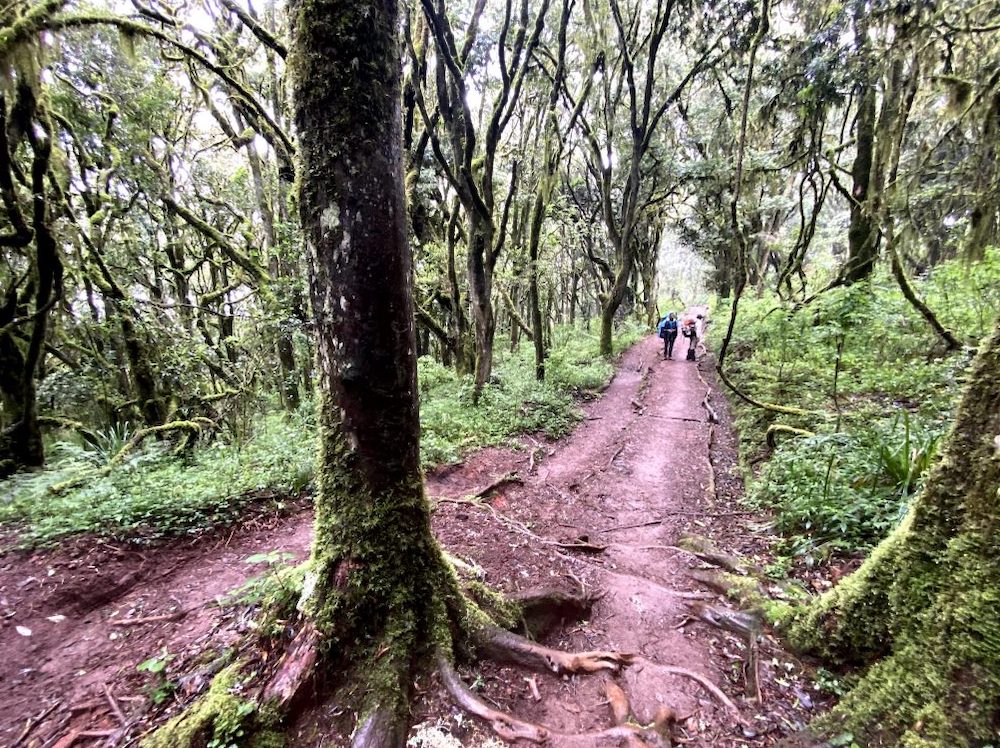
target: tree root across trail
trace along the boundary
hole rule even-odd
[[[105,731],[108,746],[134,741],[188,702],[187,736],[230,740],[236,731],[281,729],[290,746],[355,744],[384,745],[403,739],[397,702],[367,711],[359,724],[345,704],[371,702],[372,681],[408,693],[413,672],[418,672],[417,733],[437,732],[462,745],[483,745],[491,732],[517,744],[729,747],[763,745],[805,718],[773,683],[796,680],[791,665],[765,636],[753,639],[761,648],[752,669],[745,649],[748,636],[719,626],[727,610],[691,573],[704,564],[727,566],[725,556],[684,544],[681,536],[742,517],[731,504],[716,504],[708,456],[711,423],[703,403],[706,388],[690,362],[656,360],[657,341],[648,339],[626,354],[619,373],[571,438],[549,446],[528,438],[525,452],[490,449],[469,456],[463,465],[428,476],[427,491],[435,498],[432,525],[449,561],[434,598],[443,603],[412,624],[428,635],[414,658],[398,654],[411,622],[383,621],[355,652],[338,651],[318,630],[296,620],[302,578],[279,564],[262,574],[255,597],[281,601],[270,618],[254,624],[260,646],[248,643],[245,607],[218,608],[213,600],[261,568],[243,560],[277,548],[302,554],[309,542],[308,517],[296,516],[253,533],[222,536],[175,550],[176,559],[160,558],[158,549],[124,550],[104,602],[85,604],[87,624],[55,595],[33,620],[14,619],[35,631],[31,639],[13,635],[3,645],[43,645],[18,662],[44,661],[50,681],[8,679],[19,704],[0,739],[6,745],[27,729],[27,746]],[[149,697],[160,682],[173,683],[177,700],[157,708]],[[135,672],[135,664],[168,653],[164,675]],[[31,576],[43,578],[54,562],[39,556],[37,570],[10,577],[9,590]],[[103,685],[107,683],[128,725],[109,709]],[[127,563],[157,571],[130,576]],[[67,624],[48,623],[52,613],[68,614]],[[716,397],[714,405],[725,428],[725,404]],[[456,708],[475,717],[456,722]],[[332,688],[339,694],[334,701],[323,701]]]

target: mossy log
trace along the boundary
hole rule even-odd
[[[865,675],[834,711],[811,727],[818,737],[848,731],[871,745],[898,745],[913,748],[980,746],[997,742],[1000,717],[1000,557],[996,537],[1000,514],[1000,322],[973,365],[965,391],[939,461],[903,523],[877,548],[857,571],[807,607],[790,629],[792,641],[801,649],[818,654],[834,662],[871,664]]]

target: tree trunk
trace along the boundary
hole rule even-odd
[[[869,193],[875,143],[876,97],[875,89],[869,80],[861,85],[856,126],[856,153],[852,168],[853,190],[848,234],[849,250],[847,262],[843,272],[844,280],[848,283],[856,282],[868,277],[872,272],[877,256],[878,236]]]
[[[533,339],[535,358],[535,376],[538,381],[544,380],[546,351],[544,337],[539,295],[539,249],[542,225],[545,212],[545,204],[541,188],[536,193],[532,208],[529,232],[528,248],[529,252],[528,272],[528,299]]]
[[[821,736],[850,730],[860,744],[952,747],[979,746],[995,742],[1000,703],[1000,626],[996,613],[1000,597],[1000,561],[997,553],[996,530],[1000,517],[996,492],[1000,476],[1000,321],[972,367],[967,386],[942,455],[905,521],[873,552],[860,569],[810,605],[791,629],[792,640],[801,647],[837,662],[866,662],[882,656],[831,714],[812,727]]]
[[[295,121],[300,138],[300,213],[310,260],[310,288],[318,343],[321,455],[312,560],[301,602],[320,636],[332,638],[357,660],[359,673],[371,684],[355,740],[357,746],[401,746],[405,741],[405,715],[416,659],[422,647],[437,642],[446,572],[443,560],[431,534],[420,464],[411,254],[407,246],[400,133],[400,59],[396,36],[398,21],[396,0],[297,0],[292,3]]]
[[[610,291],[601,297],[600,355],[609,356],[613,354],[613,333],[615,316],[625,297],[628,289],[628,283],[634,263],[634,252],[627,247],[622,250],[623,257],[622,262],[617,272],[614,283]]]
[[[0,478],[6,477],[19,469],[41,467],[44,463],[44,455],[42,437],[38,422],[34,378],[34,372],[26,367],[24,355],[11,334],[3,332],[0,336],[0,399],[2,418],[0,422]],[[0,328],[12,322],[17,314],[18,307],[16,289],[11,289],[6,302],[0,310]]]
[[[495,327],[495,317],[492,305],[492,271],[489,260],[492,249],[493,228],[491,223],[481,217],[475,212],[471,210],[469,224],[469,243],[467,264],[470,300],[472,304],[475,326],[475,371],[474,376],[475,398],[477,399],[483,388],[489,380],[492,370]]]
[[[38,422],[35,377],[43,356],[50,311],[62,294],[63,268],[56,241],[49,226],[47,190],[52,143],[52,134],[45,114],[36,116],[35,90],[22,81],[17,87],[17,98],[14,105],[27,125],[25,135],[32,153],[30,173],[31,196],[30,230],[17,202],[12,179],[17,144],[8,141],[7,99],[0,94],[0,189],[3,193],[7,217],[15,231],[5,238],[11,245],[34,246],[33,269],[24,294],[20,296],[15,283],[6,293],[0,315],[0,400],[5,418],[9,420],[0,432],[0,478],[24,467],[41,467],[44,462],[44,451]],[[13,324],[20,311],[28,312],[29,301],[35,301],[30,310],[30,323],[25,321],[27,344],[22,352],[11,329],[2,329]]]

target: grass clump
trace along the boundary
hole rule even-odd
[[[71,443],[56,444],[52,467],[43,472],[18,475],[3,483],[4,496],[0,501],[0,523],[16,526],[19,543],[29,546],[46,545],[71,534],[92,533],[109,536],[152,538],[183,534],[234,521],[249,505],[266,497],[276,504],[303,489],[312,478],[314,466],[313,432],[303,418],[264,417],[255,434],[244,444],[222,440],[196,446],[189,455],[172,455],[168,444],[151,444],[106,475],[94,477],[80,486],[54,495],[49,488],[93,467],[96,458],[89,451]]]
[[[565,326],[554,331],[552,348],[546,363],[546,379],[541,382],[535,379],[533,352],[527,345],[514,352],[498,351],[490,384],[483,390],[478,405],[473,402],[473,381],[471,376],[461,376],[428,357],[420,358],[419,365],[421,412],[421,446],[423,463],[428,466],[455,461],[468,449],[505,444],[519,433],[540,433],[555,439],[567,434],[580,418],[574,398],[592,393],[605,385],[614,371],[614,363],[598,355],[598,330],[589,331],[579,326]],[[625,327],[615,341],[616,351],[627,347],[642,335],[638,327]]]

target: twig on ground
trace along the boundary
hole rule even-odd
[[[61,699],[54,702],[36,716],[29,719],[21,733],[14,742],[14,745],[21,745],[35,728],[40,724],[56,709],[63,703]]]
[[[533,698],[536,702],[541,701],[541,695],[538,688],[536,677],[537,676],[533,675],[532,676],[523,678],[528,685]]]
[[[119,621],[111,621],[109,625],[114,626],[130,626],[161,622],[174,621],[184,617],[194,608],[179,610],[164,614],[136,618],[117,620]]]
[[[606,469],[610,469],[614,462],[620,454],[624,451],[625,445],[623,442],[614,453],[608,462]]]
[[[637,523],[612,526],[597,530],[594,532],[606,532],[629,529],[661,524],[666,521],[666,516],[679,515],[713,518],[732,516],[743,516],[755,514],[754,512],[748,511],[714,512],[684,511],[682,510],[667,510],[661,512],[665,516],[658,519]]]
[[[103,683],[103,692],[111,709],[121,726],[127,725],[128,721],[113,695],[110,688],[107,683]]]

